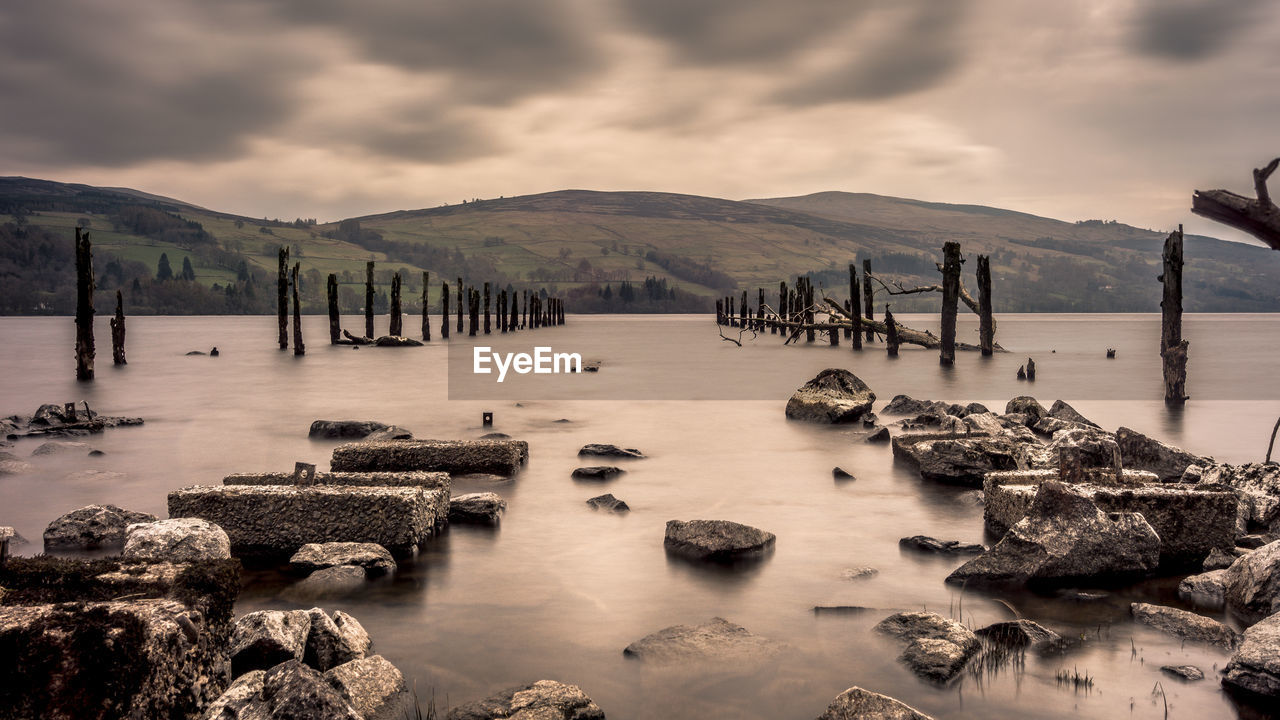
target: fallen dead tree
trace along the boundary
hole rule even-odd
[[[1248,233],[1260,239],[1273,249],[1280,250],[1280,210],[1270,198],[1266,182],[1280,164],[1280,158],[1276,158],[1262,168],[1253,169],[1256,198],[1250,198],[1222,189],[1194,191],[1192,201],[1192,212]]]

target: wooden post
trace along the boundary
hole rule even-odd
[[[724,325],[723,300],[717,298],[716,303],[716,321],[718,325]]]
[[[868,320],[874,320],[874,309],[873,305],[874,297],[874,293],[872,285],[872,272],[870,259],[863,259],[863,284],[862,288],[865,312],[865,318]],[[871,343],[874,339],[874,333],[869,326],[865,333],[865,340]]]
[[[338,344],[341,337],[340,317],[338,299],[338,283],[336,274],[330,273],[327,279],[327,302],[329,321],[329,329],[331,344]]]
[[[460,335],[464,330],[464,315],[465,309],[464,304],[462,279],[458,276],[457,281],[457,304],[458,308],[457,325],[457,331]]]
[[[859,308],[860,287],[855,264],[850,262],[849,266],[850,284],[850,302],[851,336],[852,349],[861,351],[863,342],[861,324],[861,315]]]
[[[279,247],[278,264],[277,302],[278,308],[278,337],[279,347],[282,351],[288,348],[288,306],[289,298],[288,294],[289,280],[288,263],[289,251],[286,246]]]
[[[365,332],[363,336],[374,339],[374,261],[368,261],[366,265],[365,313]]]
[[[955,344],[961,270],[961,257],[959,242],[945,242],[944,246],[943,279],[943,298],[941,314],[941,326],[940,365],[953,365],[955,360]]]
[[[885,337],[888,355],[894,357],[898,356],[899,339],[896,325],[888,305],[886,305],[885,314],[885,322],[886,330]]]
[[[815,331],[812,326],[814,323],[814,313],[813,309],[814,291],[811,278],[806,277],[804,285],[805,291],[803,300],[804,306],[803,312],[804,316],[804,322],[810,326],[806,333],[806,342],[814,342],[815,338]]]
[[[305,348],[300,320],[299,279],[299,269],[300,263],[295,263],[292,269],[291,277],[292,285],[293,317],[293,332],[294,352],[295,356],[300,356],[305,354]]]
[[[77,367],[76,374],[77,380],[94,380],[95,345],[93,327],[94,310],[93,299],[95,281],[92,264],[92,254],[89,234],[78,227],[75,230],[75,251],[77,278],[77,300],[75,321],[76,329],[75,347]]]
[[[729,325],[733,327],[736,323],[735,319],[736,315],[734,300],[732,296],[727,296],[728,307]]]
[[[393,274],[391,286],[390,309],[390,323],[389,334],[397,337],[402,335],[402,320],[400,296],[401,288],[401,279],[398,272]]]
[[[441,300],[442,298],[442,316],[441,333],[442,339],[448,339],[449,337],[451,318],[449,305],[450,299],[450,293],[448,283],[444,282],[442,285]]]
[[[121,290],[116,291],[116,305],[115,316],[109,321],[112,333],[113,361],[114,365],[123,365],[127,364],[125,352],[125,338],[126,332]]]
[[[509,323],[509,330],[513,332],[518,329],[518,323],[520,315],[519,310],[519,292],[513,289],[510,302]]]
[[[781,321],[785,319],[783,315],[786,311],[787,293],[787,282],[784,280],[779,283],[779,298],[776,310],[778,315],[777,320]],[[776,334],[781,330],[776,323],[771,326],[771,334]]]
[[[506,327],[506,289],[500,289],[497,294],[496,302],[497,304],[496,320],[498,329],[500,333],[505,334],[507,330]]]
[[[468,288],[469,304],[469,315],[468,336],[477,336],[479,322],[479,316],[480,294],[474,287]]]
[[[485,282],[483,286],[483,330],[484,334],[491,334],[491,314],[490,310],[491,306],[491,289],[490,282]]]
[[[1159,279],[1163,284],[1161,349],[1166,405],[1176,407],[1184,405],[1186,401],[1186,366],[1189,343],[1182,339],[1182,271],[1184,262],[1182,225],[1178,230],[1170,234],[1165,242],[1162,256],[1163,271]]]
[[[429,271],[422,271],[422,320],[421,324],[423,341],[431,341],[431,335],[429,319],[429,299],[428,295]]]
[[[989,356],[993,355],[995,328],[992,306],[992,290],[989,255],[978,255],[976,272],[979,295],[980,337],[980,348],[983,356]]]

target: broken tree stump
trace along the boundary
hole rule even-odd
[[[992,306],[992,288],[989,256],[983,255],[977,255],[977,282],[979,293],[978,299],[980,324],[979,331],[980,340],[979,345],[983,356],[992,356],[994,348],[995,325]]]
[[[338,344],[341,338],[341,332],[340,317],[338,301],[338,283],[336,274],[332,273],[328,275],[326,288],[329,323],[329,331],[331,344]]]
[[[863,259],[863,296],[865,312],[865,318],[869,321],[873,320],[874,309],[873,305],[874,291],[871,283],[872,271],[870,259]],[[869,325],[865,335],[865,340],[871,343],[874,339],[874,334]]]
[[[946,242],[943,247],[944,259],[942,271],[943,277],[943,299],[941,313],[941,343],[939,360],[941,365],[954,365],[955,358],[956,327],[958,308],[961,266],[960,244],[956,242]]]
[[[116,290],[116,306],[115,315],[110,321],[112,337],[113,363],[118,366],[127,364],[125,352],[125,340],[126,332],[121,290]]]
[[[509,331],[513,332],[518,329],[519,313],[519,293],[513,289],[511,296],[508,320],[509,324]]]
[[[1185,389],[1188,342],[1182,339],[1182,270],[1184,262],[1182,226],[1166,238],[1162,254],[1163,271],[1158,279],[1163,283],[1162,314],[1162,331],[1161,350],[1166,406],[1182,406],[1187,399]]]
[[[442,339],[448,339],[449,335],[451,319],[449,306],[450,296],[449,286],[447,282],[443,282],[441,296],[442,304],[442,316],[441,333]]]
[[[92,252],[89,234],[78,227],[75,230],[75,253],[77,277],[77,300],[75,320],[76,332],[75,350],[77,367],[76,374],[77,380],[94,380],[95,346],[93,328],[94,309],[93,300],[95,281],[92,264]]]
[[[390,318],[389,335],[397,337],[402,336],[403,332],[401,306],[401,279],[398,272],[393,274],[391,285],[390,308]]]
[[[300,263],[295,263],[292,269],[291,277],[292,283],[293,321],[293,330],[294,352],[295,356],[300,356],[305,354],[305,347],[303,341],[303,336],[300,318],[299,279],[299,269]]]
[[[479,293],[473,286],[468,289],[468,303],[469,315],[468,336],[477,336],[479,322]]]
[[[490,310],[491,296],[491,291],[490,282],[485,282],[483,286],[483,331],[486,335],[491,333],[491,314]]]
[[[885,314],[885,337],[888,355],[894,357],[898,356],[899,344],[899,339],[898,328],[890,310],[889,305],[886,305]]]
[[[849,315],[851,322],[851,335],[852,349],[861,351],[863,342],[861,320],[861,314],[858,310],[860,291],[859,282],[855,263],[849,263],[850,288]]]
[[[1025,366],[1026,372],[1026,379],[1033,382],[1036,378],[1036,368],[1034,360],[1029,357]]]
[[[429,313],[429,297],[428,293],[429,275],[429,271],[422,271],[422,315],[421,328],[422,336],[424,341],[431,341],[431,336]]]
[[[464,300],[464,288],[461,277],[457,277],[456,293],[457,309],[458,309],[456,330],[458,334],[464,333],[464,315],[465,311]]]
[[[366,265],[365,311],[365,336],[370,338],[375,337],[374,330],[374,269],[375,263],[369,260]]]
[[[288,349],[288,308],[289,298],[288,294],[289,278],[288,267],[289,251],[286,246],[280,246],[278,256],[277,300],[278,322],[278,340],[280,350]]]

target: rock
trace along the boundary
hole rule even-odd
[[[452,708],[446,716],[446,720],[496,720],[508,718],[512,720],[605,720],[605,714],[578,686],[565,684],[549,680],[542,680],[535,683],[506,689],[479,701]]]
[[[515,440],[412,440],[366,441],[342,444],[334,448],[331,459],[331,471],[337,472],[433,471],[450,473],[456,475],[472,473],[494,473],[508,476],[516,474],[528,459],[528,442]]]
[[[1072,423],[1090,426],[1098,428],[1099,426],[1085,417],[1063,400],[1060,399],[1055,401],[1048,411],[1048,416],[1053,418]]]
[[[878,416],[872,412],[868,412],[861,417],[861,421],[864,427],[869,428],[875,428],[879,422]]]
[[[1057,633],[1029,620],[1021,619],[1013,621],[997,622],[974,631],[977,636],[988,639],[1005,647],[1016,648],[1034,647],[1060,641],[1062,637]]]
[[[146,513],[127,511],[113,505],[91,505],[73,511],[56,519],[48,525],[44,533],[45,550],[89,549],[123,547],[127,528],[130,524],[156,522],[156,516]]]
[[[1217,569],[1184,578],[1178,585],[1178,597],[1185,602],[1198,606],[1216,610],[1223,608],[1225,601],[1225,569]]]
[[[776,538],[774,534],[735,522],[719,520],[694,520],[688,521],[672,520],[667,522],[664,545],[668,551],[688,558],[700,560],[725,561],[762,555],[774,545]]]
[[[902,434],[893,439],[894,456],[914,465],[925,479],[946,483],[980,487],[986,474],[990,472],[1020,469],[1024,467],[1023,452],[1019,445],[1007,437],[957,437],[948,435]]]
[[[1057,433],[1075,429],[1088,428],[1088,425],[1068,421],[1053,417],[1046,416],[1037,421],[1031,425],[1031,430],[1037,434],[1044,436],[1051,437],[1055,436]]]
[[[866,690],[856,686],[848,689],[836,697],[826,710],[817,720],[932,720],[932,718],[893,698]]]
[[[1204,474],[1204,467],[1197,465],[1190,465],[1183,473],[1178,482],[1191,484],[1201,482]]]
[[[856,480],[855,476],[841,468],[837,466],[832,469],[833,478],[837,480]]]
[[[46,441],[32,451],[32,457],[69,453],[73,452],[83,454],[87,454],[93,449],[88,443],[72,441]]]
[[[1028,396],[1021,396],[1011,399],[1007,404],[1005,410],[1005,415],[1014,414],[1019,414],[1027,416],[1027,421],[1023,424],[1033,424],[1042,418],[1049,415],[1049,411],[1044,408],[1035,398]]]
[[[212,523],[196,518],[174,518],[150,523],[131,524],[127,528],[122,558],[139,560],[164,560],[170,562],[188,562],[207,559],[231,558],[229,538],[223,529]]]
[[[310,626],[305,645],[304,662],[322,672],[351,661],[365,658],[371,646],[370,638],[360,623],[352,616],[341,611],[335,611],[331,619],[321,608],[312,608],[308,613]]]
[[[1180,481],[1185,471],[1191,466],[1206,466],[1212,464],[1212,459],[1193,455],[1171,445],[1159,441],[1125,427],[1120,427],[1116,433],[1116,438],[1125,467],[1148,470],[1156,473],[1163,482],[1175,482]]]
[[[859,566],[844,569],[841,573],[842,579],[849,580],[858,580],[872,577],[878,574],[878,569],[868,566]]]
[[[654,632],[628,645],[623,651],[624,656],[650,663],[668,664],[685,662],[750,663],[774,657],[782,651],[782,646],[774,641],[753,634],[743,627],[718,617],[696,626],[676,625]]]
[[[785,413],[787,418],[811,422],[834,423],[854,422],[870,411],[876,396],[864,382],[846,369],[830,368],[823,371],[796,391],[787,402]]]
[[[1239,496],[1239,530],[1241,535],[1255,530],[1280,535],[1280,465],[1273,464],[1253,463],[1240,466],[1217,464],[1204,468],[1201,483],[1219,483],[1229,486]]]
[[[72,472],[63,477],[63,482],[82,485],[95,485],[109,487],[123,483],[127,477],[124,473],[112,471],[93,469],[86,469]]]
[[[184,355],[189,356],[204,356],[208,354],[204,351],[192,350],[194,351],[189,351]]]
[[[1097,578],[1144,574],[1156,569],[1159,561],[1160,538],[1140,513],[1104,513],[1085,495],[1077,489],[1056,481],[1046,481],[1040,485],[1027,517],[1015,524],[991,550],[964,564],[947,578],[948,582],[985,584],[996,583],[1063,582],[1074,579]]]
[[[413,433],[405,428],[393,425],[371,433],[363,439],[368,442],[373,442],[397,440],[406,440],[413,439]]]
[[[985,492],[982,490],[969,490],[959,494],[958,498],[965,503],[981,507],[985,505]]]
[[[446,472],[404,471],[386,471],[384,472],[317,472],[313,478],[313,484],[366,487],[418,487],[426,489],[451,491],[452,477]],[[228,475],[223,478],[223,485],[292,485],[296,482],[292,473],[280,472],[265,472],[263,473],[239,473]]]
[[[612,466],[589,466],[576,468],[571,475],[574,479],[586,480],[605,481],[609,480],[625,472],[620,468]]]
[[[630,509],[626,502],[616,498],[611,494],[606,494],[588,499],[586,503],[595,510],[604,510],[617,513],[621,513],[628,512]]]
[[[907,641],[907,647],[898,659],[913,669],[917,674],[934,681],[945,682],[955,677],[963,668],[968,659],[981,647],[976,635],[959,623],[931,612],[901,612],[887,617],[874,627],[876,631]]]
[[[1227,570],[1224,579],[1226,589],[1225,600],[1228,609],[1245,621],[1251,623],[1280,611],[1280,541],[1276,541],[1239,558]]]
[[[281,594],[282,599],[301,604],[309,603],[322,599],[330,599],[346,597],[364,588],[367,581],[366,569],[358,566],[344,565],[317,570],[302,580],[286,588]]]
[[[33,467],[31,464],[18,459],[10,453],[4,452],[0,452],[0,476],[21,474],[32,471]]]
[[[1260,548],[1265,545],[1270,541],[1266,536],[1255,534],[1244,535],[1236,539],[1235,545],[1238,547],[1253,550]]]
[[[373,543],[345,542],[328,542],[326,543],[310,543],[302,546],[290,559],[290,565],[296,571],[308,575],[318,570],[341,566],[357,566],[363,568],[368,577],[375,577],[396,572],[397,565],[390,552],[383,546]]]
[[[241,676],[234,681],[221,696],[204,709],[202,720],[270,720],[270,707],[261,697],[265,674],[264,670],[254,670]]]
[[[890,432],[887,427],[880,427],[880,428],[867,435],[864,442],[874,443],[889,442],[891,438]]]
[[[248,613],[235,623],[230,642],[229,651],[233,676],[237,677],[252,670],[265,670],[291,659],[303,660],[310,626],[309,613],[302,610],[289,611],[267,610]]]
[[[271,720],[365,720],[346,698],[317,671],[296,660],[289,660],[269,669],[264,675],[262,697],[269,706]]]
[[[1181,665],[1177,666],[1167,665],[1161,666],[1161,671],[1166,674],[1184,681],[1191,682],[1202,680],[1205,676],[1203,670],[1195,666],[1189,665]]]
[[[998,436],[1004,434],[1004,425],[998,416],[988,412],[983,413],[973,413],[966,415],[963,419],[966,434],[972,434]]]
[[[323,439],[364,438],[373,433],[387,429],[388,425],[377,421],[338,420],[314,420],[310,427],[308,437],[312,439]]]
[[[449,506],[449,518],[450,522],[492,525],[500,524],[501,517],[507,507],[506,501],[500,496],[492,492],[480,492],[461,495],[451,498]]]
[[[1172,607],[1143,603],[1131,603],[1130,610],[1136,621],[1156,628],[1168,634],[1188,640],[1210,644],[1229,649],[1234,647],[1238,638],[1234,630],[1213,619]]]
[[[578,452],[578,456],[595,456],[629,458],[642,458],[646,456],[640,450],[632,448],[622,448],[618,446],[610,444],[591,443],[584,446]]]
[[[424,343],[412,338],[401,336],[381,336],[374,341],[374,345],[378,347],[416,347],[423,346]]]
[[[1051,464],[1058,466],[1062,481],[1075,483],[1087,481],[1119,483],[1124,481],[1119,446],[1110,435],[1094,428],[1078,427],[1057,433],[1047,448],[1047,454]],[[1095,468],[1103,468],[1112,470],[1111,475],[1086,472]]]
[[[927,413],[949,414],[949,405],[940,401],[918,400],[901,394],[896,396],[881,410],[884,414],[916,416]]]
[[[956,540],[942,541],[928,536],[918,535],[899,539],[899,548],[935,554],[981,554],[989,549],[984,545],[971,543],[962,543]]]
[[[511,436],[505,433],[499,432],[490,432],[480,436],[480,439],[491,440],[506,440],[511,439]]]
[[[1213,548],[1202,564],[1202,570],[1207,571],[1224,570],[1229,567],[1237,558],[1234,554],[1229,554],[1218,548]]]
[[[45,425],[62,424],[68,422],[69,418],[64,414],[66,408],[62,405],[54,404],[42,404],[35,412],[29,421],[32,424]]]
[[[324,677],[356,710],[365,719],[404,717],[404,712],[398,712],[409,697],[402,673],[395,666],[380,655],[350,661],[324,672]]]
[[[1245,631],[1238,647],[1225,668],[1222,683],[1229,687],[1267,698],[1280,698],[1280,613],[1276,613],[1257,623]]]

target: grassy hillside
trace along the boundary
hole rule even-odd
[[[835,193],[742,202],[666,193],[565,191],[366,216],[325,224],[240,217],[129,189],[92,187],[21,178],[0,178],[0,312],[67,312],[73,299],[68,262],[74,226],[88,227],[93,237],[100,290],[123,289],[132,312],[272,312],[278,247],[285,244],[301,267],[304,304],[309,311],[322,312],[324,275],[337,273],[344,313],[361,310],[365,261],[377,261],[380,311],[393,270],[404,275],[406,308],[417,311],[422,269],[432,272],[431,302],[437,306],[441,280],[548,291],[569,297],[569,308],[579,311],[705,311],[726,292],[762,287],[775,292],[778,281],[806,273],[837,292],[847,286],[847,263],[869,257],[876,271],[909,284],[937,281],[935,265],[944,240],[960,240],[966,254],[991,254],[997,311],[1157,311],[1159,248],[1165,234],[1112,222],[1069,223],[996,208],[934,203],[864,194]],[[1206,238],[1187,238],[1187,309],[1191,311],[1280,311],[1280,253]],[[899,311],[936,309],[936,296],[886,297]],[[163,253],[176,275],[189,259],[195,279],[160,282],[155,276]]]

